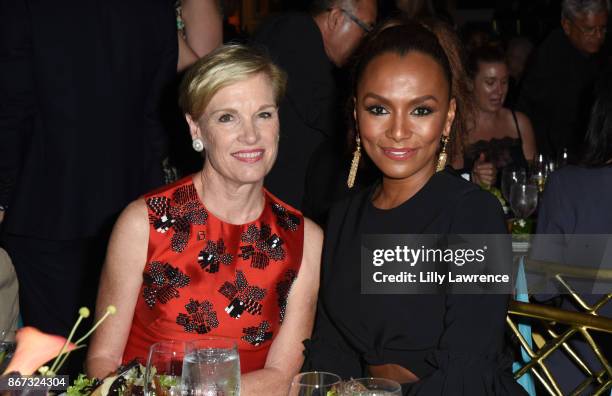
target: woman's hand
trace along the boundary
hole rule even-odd
[[[488,188],[495,184],[496,181],[497,171],[496,167],[490,162],[486,160],[484,153],[481,153],[478,159],[474,163],[472,174],[472,181],[475,183]]]

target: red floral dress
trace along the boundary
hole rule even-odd
[[[300,268],[303,246],[303,218],[300,212],[288,206],[265,190],[265,206],[259,218],[249,224],[237,225],[225,223],[208,211],[198,197],[192,178],[188,177],[145,196],[150,222],[148,253],[142,285],[136,306],[130,334],[123,355],[124,363],[136,358],[146,361],[150,344],[164,340],[187,340],[210,336],[228,337],[237,340],[242,373],[263,368],[270,345],[277,334],[284,317],[288,294]]]

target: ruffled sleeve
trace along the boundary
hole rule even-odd
[[[427,360],[436,370],[405,390],[404,394],[412,396],[421,395],[434,396],[438,395],[451,396],[456,395],[466,396],[493,395],[497,396],[514,395],[526,395],[523,389],[514,379],[510,370],[511,360],[503,354],[505,319],[508,297],[503,295],[449,295],[447,299],[447,312],[445,318],[445,330],[441,338],[439,347],[428,356]]]
[[[436,370],[405,389],[403,394],[413,396],[472,396],[489,395],[493,396],[526,395],[522,387],[514,380],[511,370],[511,358],[504,353],[506,317],[509,296],[497,294],[458,294],[446,296],[444,330],[437,348],[427,358],[427,362]],[[488,191],[476,190],[464,196],[457,207],[451,231],[457,234],[505,234],[506,230],[499,202]]]

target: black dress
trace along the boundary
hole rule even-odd
[[[475,163],[478,159],[481,153],[484,153],[486,161],[491,162],[497,170],[496,187],[501,189],[502,172],[504,168],[510,166],[528,169],[528,163],[523,153],[523,144],[521,132],[515,112],[511,110],[518,138],[507,136],[503,138],[495,138],[488,140],[479,140],[466,147],[464,151],[464,169],[472,171]]]
[[[404,393],[412,395],[504,395],[523,394],[522,388],[515,382],[508,368],[512,361],[503,354],[506,312],[508,297],[503,295],[365,295],[360,293],[360,247],[362,234],[431,234],[452,233],[475,234],[502,234],[506,232],[501,207],[493,196],[447,170],[435,174],[417,194],[396,208],[388,210],[376,209],[371,202],[375,185],[336,205],[331,211],[326,234],[319,303],[314,333],[307,345],[304,370],[330,371],[344,378],[366,376],[366,366],[393,363],[409,369],[421,379],[416,384],[404,385]]]

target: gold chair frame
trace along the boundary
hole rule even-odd
[[[612,280],[612,270],[603,270],[580,268],[567,265],[536,260],[525,259],[526,270],[544,273],[547,279],[555,279],[568,293],[578,306],[582,308],[583,312],[569,311],[544,305],[512,301],[509,306],[507,323],[531,359],[520,368],[514,375],[516,380],[528,372],[532,373],[551,396],[563,396],[558,384],[546,365],[545,360],[551,353],[562,348],[566,355],[585,374],[586,379],[575,388],[570,395],[578,395],[591,385],[595,386],[594,396],[602,395],[612,387],[612,367],[601,349],[592,338],[590,331],[604,332],[612,334],[612,319],[600,316],[597,311],[612,299],[612,292],[604,295],[593,305],[587,304],[584,300],[566,281],[566,277],[589,279]],[[521,318],[539,319],[549,338],[548,342],[544,338],[534,339],[537,348],[532,348],[519,331],[517,321]],[[581,336],[590,347],[602,366],[602,370],[596,371],[588,366],[567,341],[574,335]],[[559,333],[554,329],[554,325],[562,325],[567,327],[563,332]]]

